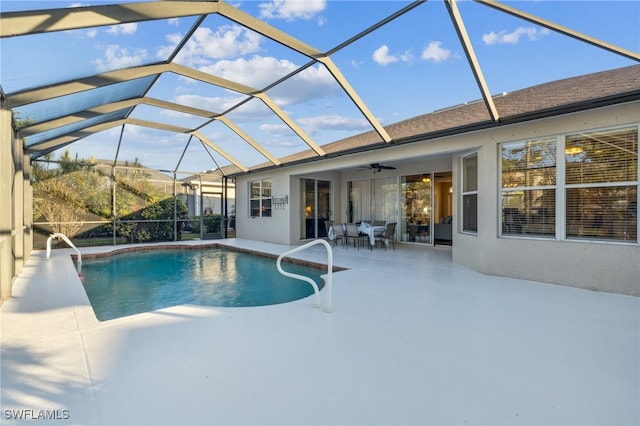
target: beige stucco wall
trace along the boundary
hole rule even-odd
[[[640,245],[636,243],[608,243],[588,241],[570,241],[509,237],[499,237],[498,206],[499,202],[498,147],[499,143],[626,125],[637,125],[640,120],[640,102],[601,109],[434,140],[386,148],[382,150],[345,156],[313,163],[242,176],[237,179],[237,205],[238,237],[287,244],[300,244],[300,178],[305,177],[331,180],[334,184],[334,221],[346,222],[347,181],[371,178],[355,170],[356,166],[377,162],[392,163],[398,170],[380,172],[376,177],[395,176],[452,170],[454,187],[453,260],[484,273],[640,296]],[[459,210],[458,201],[461,156],[474,151],[478,152],[479,165],[478,188],[479,192],[478,231],[477,236],[459,233]],[[280,209],[274,209],[272,218],[248,218],[248,181],[267,177],[272,180],[274,196],[289,195],[289,204]]]
[[[555,240],[511,237],[499,237],[498,222],[498,143],[605,128],[628,125],[637,125],[640,118],[640,103],[635,103],[517,125],[480,133],[482,147],[479,151],[479,213],[479,231],[477,236],[454,233],[453,260],[484,273],[566,285],[571,286],[640,296],[640,246],[636,243],[610,243],[587,241]],[[453,172],[459,175],[459,169]]]
[[[282,244],[289,244],[290,210],[292,196],[289,192],[289,178],[287,174],[279,170],[273,172],[257,173],[253,174],[236,179],[235,189],[236,193],[236,236],[240,238],[256,240]],[[249,182],[262,179],[270,179],[272,184],[272,196],[277,197],[287,195],[289,196],[289,203],[284,205],[282,209],[278,209],[272,208],[272,217],[258,217],[252,218],[249,214]]]
[[[297,244],[301,242],[300,234],[302,215],[300,180],[304,178],[327,180],[333,182],[333,220],[337,222],[346,222],[347,188],[347,181],[372,178],[369,170],[358,171],[355,167],[376,162],[391,162],[402,159],[405,163],[396,170],[377,173],[376,178],[428,172],[447,171],[451,170],[451,155],[447,154],[430,158],[414,159],[415,151],[411,151],[410,146],[402,146],[389,150],[353,155],[302,165],[241,176],[236,179],[236,209],[237,237],[283,244]],[[281,208],[272,208],[272,217],[260,218],[249,218],[249,182],[261,179],[271,179],[274,197],[288,196],[289,202]],[[426,150],[431,154],[445,147],[438,143]],[[425,156],[424,151],[419,156]]]

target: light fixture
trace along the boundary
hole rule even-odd
[[[571,146],[573,147],[568,147],[565,149],[565,153],[568,155],[575,155],[579,154],[583,152],[583,150],[581,147],[577,146]]]
[[[427,183],[429,183],[431,181],[430,176],[426,175],[424,175],[422,179],[422,182]]]

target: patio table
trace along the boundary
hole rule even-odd
[[[385,231],[387,225],[375,226],[371,225],[363,221],[358,228],[358,232],[365,234],[369,237],[370,245],[371,249],[375,244],[375,235],[379,235]],[[386,240],[384,244],[389,244]]]

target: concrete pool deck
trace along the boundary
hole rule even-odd
[[[350,269],[334,274],[333,313],[311,308],[312,298],[279,305],[247,308],[220,308],[185,305],[103,322],[95,318],[67,250],[55,250],[47,261],[44,251],[35,251],[12,288],[15,295],[0,308],[1,332],[2,424],[165,425],[412,425],[416,424],[535,425],[636,425],[640,423],[640,298],[483,275],[451,261],[451,248],[398,244],[396,250],[334,249],[334,264]],[[243,249],[279,254],[293,247],[234,239],[215,241]],[[294,257],[324,263],[327,257],[322,246],[316,246]],[[83,254],[114,248],[81,248]],[[34,421],[34,416],[52,419]]]

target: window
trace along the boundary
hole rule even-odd
[[[638,126],[618,129],[593,131],[537,140],[501,144],[501,236],[524,236],[555,237],[559,239],[580,239],[637,242],[638,154]]]
[[[272,193],[270,180],[262,180],[250,182],[250,213],[251,217],[270,217],[271,215]]]
[[[556,203],[556,138],[543,139],[501,144],[501,182],[502,235],[525,235],[545,237],[555,237]]]
[[[477,153],[464,157],[462,161],[462,231],[465,232],[477,233],[478,199],[478,162]]]
[[[567,135],[565,148],[566,176],[566,238],[571,239],[583,239],[629,240],[637,241],[637,200],[638,178],[638,132],[636,127],[609,131]]]

